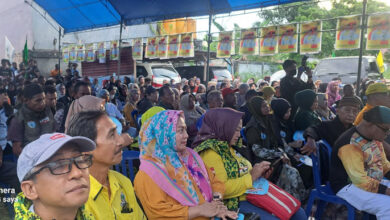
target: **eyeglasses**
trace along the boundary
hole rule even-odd
[[[390,128],[386,128],[382,126],[381,126],[378,124],[375,125],[382,130],[386,135],[389,135],[390,133]]]
[[[72,168],[72,164],[74,163],[78,169],[84,169],[89,168],[92,164],[92,155],[88,154],[84,154],[76,157],[65,159],[61,159],[56,161],[50,162],[42,167],[36,171],[25,177],[25,180],[30,179],[34,176],[41,172],[43,169],[47,168],[49,169],[51,174],[54,175],[61,175],[66,174],[71,172]]]

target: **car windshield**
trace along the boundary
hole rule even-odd
[[[171,78],[178,77],[178,74],[173,67],[165,66],[154,66],[156,67],[152,67],[152,71],[154,76],[157,77],[164,77]]]
[[[222,77],[230,80],[231,79],[231,75],[229,71],[227,69],[223,68],[216,68],[212,69],[212,70],[214,74],[214,76],[219,77],[217,78],[222,78]]]
[[[318,65],[316,69],[316,73],[315,73],[317,76],[333,74],[339,76],[353,74],[357,74],[358,70],[358,59],[356,58],[345,58],[343,59],[336,59],[322,60]],[[363,59],[362,67],[365,68],[370,68],[366,70],[369,72],[373,72],[378,73],[378,69],[377,69],[375,60],[373,61],[369,60],[369,65],[367,65],[367,59]]]

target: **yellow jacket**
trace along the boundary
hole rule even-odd
[[[363,120],[363,116],[365,112],[369,111],[371,109],[375,107],[369,104],[366,104],[364,108],[360,111],[356,118],[354,122],[355,127],[356,126]]]

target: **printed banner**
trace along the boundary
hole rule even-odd
[[[379,15],[372,15],[368,17],[367,41],[366,45],[366,49],[369,50],[373,50],[386,49],[390,48],[390,14],[381,14]]]
[[[132,53],[132,55],[133,59],[138,60],[142,60],[143,52],[143,39],[141,38],[137,38],[133,40]]]
[[[167,52],[168,46],[167,44],[168,36],[163,36],[158,38],[157,52],[157,56],[162,59],[166,59],[167,57]]]
[[[69,47],[67,46],[63,46],[62,49],[62,55],[63,61],[64,63],[68,63],[69,61]]]
[[[361,22],[361,16],[351,16],[347,17],[343,17],[338,19],[337,24],[336,39],[335,48],[336,50],[349,49],[359,49],[360,37],[361,28],[360,30]]]
[[[82,43],[81,45],[77,45],[77,61],[79,62],[83,62],[85,59],[84,45]]]
[[[183,57],[193,57],[194,55],[194,49],[193,38],[193,34],[191,33],[187,33],[185,34],[181,34],[180,37],[181,35],[179,54],[178,56]]]
[[[119,42],[115,40],[116,41],[111,41],[110,46],[110,60],[118,60],[119,56]]]
[[[219,37],[217,49],[217,55],[216,53],[217,58],[228,58],[232,55],[230,54],[234,54],[234,46],[233,31],[228,31],[230,32],[221,32],[219,33]]]
[[[263,56],[268,55],[272,55],[276,54],[277,50],[278,37],[277,34],[277,26],[269,26],[271,27],[267,27],[261,28],[260,43],[260,55]]]
[[[93,43],[90,43],[85,45],[86,53],[86,58],[87,62],[94,62],[95,60],[95,48]]]
[[[75,44],[71,44],[70,46],[69,44],[69,62],[76,62],[77,60],[77,55],[76,50],[77,46]]]
[[[297,47],[298,39],[297,35],[298,25],[296,24],[288,24],[290,25],[285,25],[279,26],[278,33],[279,38],[278,45],[278,49],[279,53],[296,53],[297,51]]]
[[[242,55],[257,55],[258,53],[258,46],[257,31],[255,28],[251,28],[253,29],[241,30],[241,37],[239,50],[239,54]]]
[[[312,21],[314,22],[310,22],[301,24],[300,29],[301,32],[300,37],[300,54],[310,54],[319,53],[321,50],[322,29],[322,21]]]
[[[174,58],[178,56],[179,40],[179,35],[171,35],[169,36],[168,37],[168,58]]]
[[[147,39],[146,52],[146,53],[145,57],[150,58],[156,58],[157,56],[157,38],[155,37],[151,37]]]
[[[98,43],[98,58],[101,59],[105,59],[106,57],[106,55],[105,42],[102,42]]]

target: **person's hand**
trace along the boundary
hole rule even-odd
[[[220,201],[214,201],[210,202],[206,202],[201,205],[198,206],[201,216],[210,218],[216,216],[220,213],[226,212],[227,210],[226,206]]]
[[[309,137],[308,136],[306,144],[301,148],[301,153],[304,154],[309,155],[313,153],[314,153],[315,156],[316,154],[317,148],[315,142],[315,140]]]
[[[121,137],[123,140],[123,147],[125,147],[131,145],[133,142],[133,138],[127,133],[123,133],[122,132]]]
[[[263,161],[260,163],[256,163],[253,167],[250,173],[252,177],[252,180],[253,182],[262,176],[266,171],[270,169],[270,167],[271,163],[267,161]]]
[[[294,148],[300,148],[302,145],[302,140],[297,140],[299,141],[295,141],[288,143],[288,145]]]
[[[218,213],[216,217],[217,217],[223,220],[226,220],[227,218],[232,219],[236,219],[238,218],[238,214],[236,212],[227,210],[226,211],[219,213]]]
[[[304,156],[298,153],[297,152],[294,156],[294,158],[298,161],[300,161],[300,158]]]

